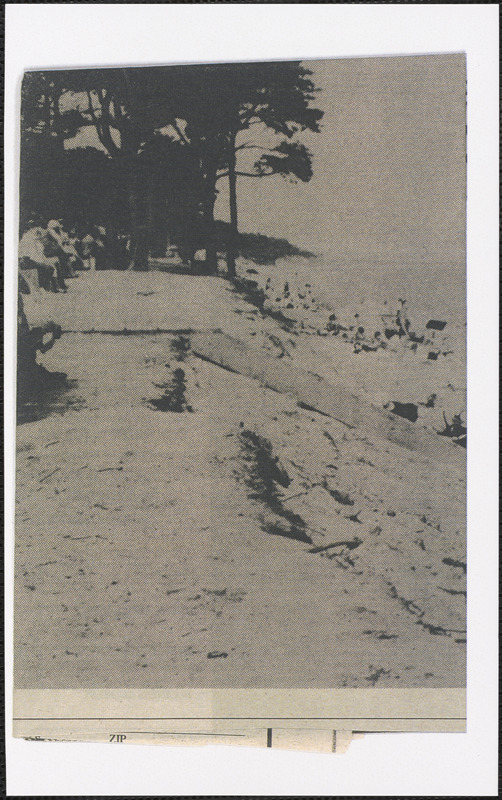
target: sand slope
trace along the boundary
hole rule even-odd
[[[16,685],[20,688],[225,686],[252,687],[462,686],[465,682],[465,471],[461,460],[442,464],[383,438],[298,407],[295,396],[265,388],[258,379],[229,372],[176,346],[176,333],[105,334],[82,331],[212,331],[219,329],[296,368],[311,367],[314,354],[326,374],[346,375],[349,388],[361,381],[353,362],[360,356],[384,358],[387,374],[397,374],[399,354],[355,354],[340,345],[327,357],[325,338],[285,328],[244,301],[223,280],[153,273],[95,273],[72,281],[67,295],[44,295],[51,317],[68,332],[42,360],[47,369],[64,371],[75,384],[53,404],[48,415],[18,427],[16,577]],[[185,399],[193,412],[162,412],[150,404],[170,385],[174,369],[184,369]],[[32,325],[42,311],[32,297],[25,310]]]

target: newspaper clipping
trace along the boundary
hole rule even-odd
[[[466,639],[466,305],[465,300],[466,56],[455,53],[328,60],[28,71],[22,81],[18,285],[14,732],[18,737],[60,740],[175,743],[215,742],[342,752],[354,731],[465,731]]]

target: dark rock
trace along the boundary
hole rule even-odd
[[[418,412],[417,405],[413,403],[401,403],[397,401],[393,401],[389,406],[389,410],[393,413],[404,418],[408,419],[410,421],[415,422],[418,417]]]
[[[444,330],[445,327],[447,323],[444,321],[437,320],[431,319],[426,324],[426,328],[429,329],[441,331]]]
[[[342,331],[348,330],[343,326],[336,322],[336,317],[334,320],[331,316],[326,326],[326,330],[333,333],[333,335],[338,335]]]

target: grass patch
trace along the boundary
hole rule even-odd
[[[279,535],[312,544],[312,540],[308,534],[306,524],[301,516],[288,509],[283,507],[277,488],[277,484],[285,488],[289,486],[291,482],[286,471],[279,463],[278,457],[274,456],[272,445],[269,440],[250,430],[243,430],[240,434],[243,460],[246,464],[247,472],[246,482],[251,491],[250,498],[259,500],[267,506],[276,516],[276,520],[264,521],[262,526],[264,530],[273,535]]]
[[[172,340],[170,344],[170,348],[173,355],[176,360],[181,362],[185,361],[186,357],[190,350],[190,341],[189,337],[183,335],[179,335]]]
[[[177,413],[188,412],[193,412],[193,408],[188,404],[185,396],[186,388],[185,372],[181,367],[174,370],[172,380],[168,383],[154,385],[164,390],[161,397],[149,400],[149,405],[155,409],[165,412],[173,412]]]

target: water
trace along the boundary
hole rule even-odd
[[[400,305],[400,300],[405,300],[410,314],[418,324],[424,324],[430,318],[445,320],[452,326],[461,327],[465,325],[466,288],[465,281],[465,267],[451,263],[432,264],[422,263],[391,263],[341,259],[334,256],[325,255],[310,259],[291,258],[278,261],[273,271],[284,275],[285,280],[294,279],[300,283],[310,283],[322,304],[335,312],[340,311],[342,315],[357,313],[360,306],[375,314],[395,311]]]

